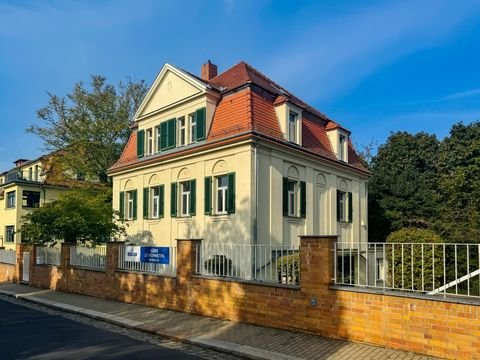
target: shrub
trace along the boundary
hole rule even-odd
[[[299,284],[300,280],[300,257],[298,253],[294,253],[296,254],[291,254],[282,256],[276,259],[276,266],[280,282],[288,284]]]
[[[213,255],[212,258],[205,261],[204,266],[208,273],[221,276],[227,276],[232,274],[232,260],[227,258],[225,255]]]

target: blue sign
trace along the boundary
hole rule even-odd
[[[140,262],[149,263],[166,264],[170,264],[170,258],[169,247],[141,247],[140,256]]]

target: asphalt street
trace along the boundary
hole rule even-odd
[[[128,336],[115,333],[97,327],[67,319],[61,316],[50,314],[8,302],[0,300],[0,359],[4,360],[17,359],[67,359],[71,360],[84,359],[127,359],[131,360],[142,359],[199,359],[199,358],[182,352],[134,339]]]

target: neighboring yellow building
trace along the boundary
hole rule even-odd
[[[202,76],[198,77],[169,64],[164,65],[135,115],[132,133],[120,159],[108,172],[113,179],[113,205],[124,217],[128,226],[129,240],[137,243],[175,246],[176,238],[200,238],[211,244],[242,244],[299,245],[298,234],[338,234],[344,242],[367,242],[367,182],[369,173],[361,164],[349,140],[350,132],[296,97],[243,61],[218,76],[216,66],[209,62],[202,67]]]
[[[23,159],[15,161],[15,168],[9,170],[0,174],[0,247],[11,249],[15,248],[15,244],[23,241],[19,232],[22,224],[22,217],[34,209],[39,207],[48,202],[57,198],[59,194],[68,188],[63,185],[55,185],[49,182],[49,174],[52,165],[51,160],[53,155],[47,155],[31,161]]]

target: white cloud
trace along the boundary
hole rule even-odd
[[[449,40],[453,30],[466,19],[480,11],[480,6],[472,3],[459,3],[431,0],[420,2],[416,1],[388,2],[375,5],[350,14],[339,16],[322,21],[318,25],[306,26],[303,32],[291,39],[285,38],[278,50],[273,54],[268,68],[273,77],[290,88],[295,88],[304,93],[307,100],[327,99],[353,87],[376,70],[406,55],[422,49],[439,45]]]

